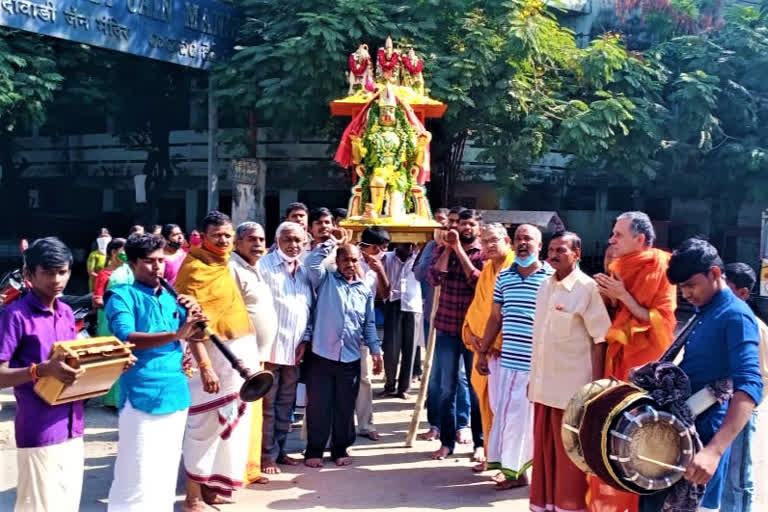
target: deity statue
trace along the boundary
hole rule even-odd
[[[385,41],[385,46],[378,49],[377,56],[376,78],[378,83],[386,84],[399,85],[400,75],[400,51],[394,49],[392,40],[389,35]]]
[[[392,87],[388,85],[380,91],[378,101],[372,101],[360,119],[353,120],[345,135],[348,140],[349,154],[342,157],[337,153],[337,161],[350,163],[359,179],[358,183],[353,189],[353,196],[349,206],[349,217],[404,219],[411,211],[419,217],[429,218],[429,207],[422,187],[426,168],[428,169],[428,147],[431,137],[407,105],[398,101]]]
[[[424,66],[423,60],[417,56],[413,47],[410,47],[407,54],[402,56],[401,60],[402,64],[402,85],[411,88],[421,96],[425,96],[425,88],[423,75],[422,71]]]
[[[360,89],[365,90],[366,82],[373,81],[373,68],[367,44],[361,44],[356,51],[350,54],[348,60],[349,69],[348,76],[349,90],[348,95],[354,94],[355,88],[359,86]]]

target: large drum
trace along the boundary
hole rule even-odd
[[[643,494],[649,494],[670,487],[681,478],[685,468],[695,453],[693,434],[673,415],[659,410],[657,405],[644,390],[630,384],[611,379],[604,379],[587,385],[574,395],[564,414],[562,432],[565,449],[574,464],[588,472],[595,474],[608,484],[620,490]]]

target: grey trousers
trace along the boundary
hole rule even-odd
[[[372,431],[377,431],[374,425],[373,414],[372,373],[372,364],[370,358],[370,350],[364,343],[361,347],[361,374],[358,394],[356,398],[355,413],[357,420],[357,432],[362,435],[365,435]]]
[[[291,424],[291,415],[295,399],[298,380],[298,366],[281,365],[265,362],[265,368],[273,373],[275,377],[274,384],[268,393],[263,398],[262,464],[269,462],[274,462],[285,455],[284,446]]]

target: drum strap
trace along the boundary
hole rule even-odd
[[[686,343],[695,325],[699,315],[695,314],[689,319],[677,335],[672,343],[659,360],[659,362],[673,362]]]

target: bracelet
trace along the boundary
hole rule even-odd
[[[202,359],[198,364],[198,368],[201,370],[212,367],[211,366],[211,362],[210,359]]]
[[[31,376],[32,380],[33,383],[37,382],[38,378],[37,369],[37,365],[36,363],[32,363],[29,367],[28,372],[29,370],[29,375]]]

